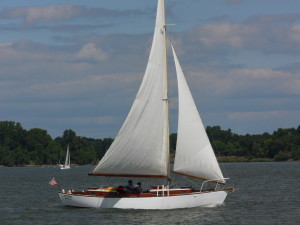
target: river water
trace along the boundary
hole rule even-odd
[[[83,166],[73,167],[69,170],[62,170],[53,167],[14,167],[10,168],[0,167],[0,225],[7,225],[51,225],[92,225],[99,224],[103,225],[110,224],[198,224],[256,224],[260,225],[269,224],[300,224],[300,184],[299,180],[300,170],[300,162],[287,162],[277,163],[227,163],[220,165],[225,175],[231,177],[230,183],[238,189],[234,193],[230,193],[222,206],[208,208],[202,207],[189,209],[167,210],[130,210],[108,209],[91,209],[67,207],[62,205],[58,196],[58,186],[48,186],[49,180],[55,176],[62,188],[80,190],[90,187],[96,187],[105,182],[116,184],[126,184],[126,179],[115,179],[107,181],[104,177],[90,177],[86,174],[92,170],[93,166]],[[150,180],[142,182],[146,187]],[[183,183],[183,179],[178,182]]]

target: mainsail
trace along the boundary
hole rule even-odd
[[[178,128],[176,152],[175,160],[173,169],[175,173],[200,179],[207,180],[215,180],[225,184],[225,181],[213,150],[209,140],[190,91],[181,68],[173,46],[172,47],[177,76],[178,84],[179,105]]]
[[[163,177],[168,176],[169,168],[169,152],[168,137],[169,133],[167,113],[168,109],[166,92],[165,88],[166,84],[166,69],[167,71],[165,56],[165,30],[164,7],[164,2],[159,0],[158,4],[156,22],[152,46],[147,66],[142,83],[131,109],[123,125],[114,141],[109,149],[90,175],[119,176]]]

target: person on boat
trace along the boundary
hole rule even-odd
[[[136,194],[142,193],[142,189],[141,182],[138,182],[135,188],[135,193],[138,193]]]
[[[135,185],[134,187],[133,182],[132,180],[129,180],[127,185],[125,186],[126,188],[126,192],[129,193],[134,193],[135,189]]]

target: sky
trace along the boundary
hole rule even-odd
[[[24,129],[43,128],[54,138],[62,135],[64,130],[73,129],[79,137],[102,138],[115,137],[129,110],[137,92],[145,70],[151,45],[157,0],[44,0],[1,0],[0,5],[0,121],[11,121],[20,122]],[[219,125],[223,129],[231,129],[234,134],[260,134],[266,132],[271,133],[279,128],[297,128],[300,124],[300,0],[166,0],[166,19],[168,24],[176,24],[168,27],[168,39],[174,46],[204,124],[209,127]],[[177,132],[177,92],[173,61],[169,53],[171,132]]]

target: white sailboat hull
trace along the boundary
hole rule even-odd
[[[171,196],[144,197],[124,197],[122,198],[97,196],[78,195],[63,193],[59,193],[60,198],[63,204],[69,206],[79,207],[100,208],[108,208],[131,209],[166,209],[189,208],[203,206],[209,207],[210,206],[216,206],[221,205],[224,201],[227,195],[227,191],[215,191],[213,192],[209,192],[195,193],[187,195]]]
[[[70,169],[70,165],[66,165],[60,164],[59,167],[61,169]]]
[[[70,166],[61,166],[60,169],[70,169]]]

